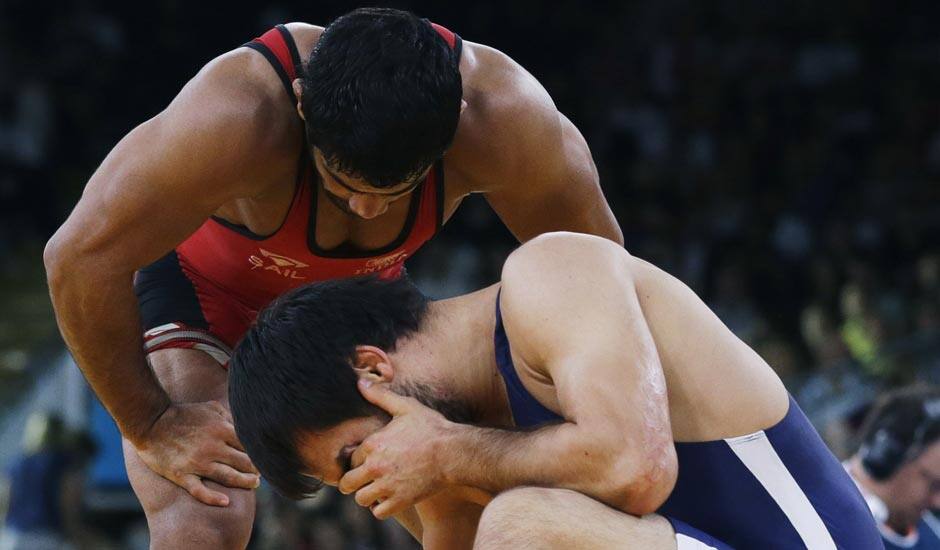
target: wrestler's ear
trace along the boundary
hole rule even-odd
[[[394,368],[389,357],[386,352],[379,348],[374,346],[361,345],[356,347],[355,363],[353,368],[359,378],[368,380],[374,383],[388,383],[392,381],[394,377]]]
[[[292,88],[297,101],[296,108],[301,119],[306,120],[302,108],[302,80],[299,78],[292,80]]]

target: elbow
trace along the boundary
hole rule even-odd
[[[80,271],[76,251],[78,247],[62,234],[62,229],[53,235],[46,244],[43,253],[43,259],[49,291],[54,303],[56,297],[62,292],[67,283],[74,280]]]
[[[611,502],[619,509],[634,516],[641,516],[655,512],[667,500],[675,485],[678,473],[678,464],[674,446],[670,443],[655,453],[648,453],[631,461],[621,460],[613,468],[611,489],[616,492]]]
[[[43,261],[50,292],[54,292],[59,285],[61,278],[62,266],[65,262],[62,251],[61,240],[58,233],[55,233],[46,244],[43,253]]]

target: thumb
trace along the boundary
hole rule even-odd
[[[381,408],[393,416],[397,416],[408,412],[414,408],[417,403],[417,401],[409,397],[402,396],[392,391],[388,387],[388,383],[377,384],[365,379],[358,380],[358,387],[360,392],[367,401]]]

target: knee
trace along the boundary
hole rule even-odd
[[[488,549],[517,547],[521,545],[538,548],[551,543],[554,538],[550,515],[545,513],[545,507],[550,506],[556,496],[553,489],[533,487],[519,487],[499,494],[484,508],[478,526],[474,549]]]
[[[242,550],[247,546],[250,538],[255,511],[253,491],[229,489],[225,491],[230,501],[228,507],[216,507],[202,504],[187,494],[181,495],[161,509],[152,511],[148,516],[151,540],[151,548],[179,550],[180,548],[233,549]]]

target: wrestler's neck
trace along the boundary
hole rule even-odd
[[[480,424],[500,425],[506,422],[509,408],[495,361],[493,334],[495,326],[495,303],[498,287],[494,285],[473,293],[431,303],[420,332],[398,345],[398,349],[392,354],[408,372],[403,374],[447,393],[447,397],[471,404],[478,410]]]

